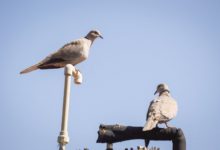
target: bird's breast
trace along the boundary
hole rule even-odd
[[[91,41],[87,40],[88,41],[84,42],[86,44],[84,44],[81,52],[81,56],[83,59],[87,59],[89,55],[89,51],[91,46]]]
[[[83,59],[87,59],[89,55],[89,49],[83,49],[85,50],[81,51],[81,58]]]

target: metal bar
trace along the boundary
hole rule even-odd
[[[153,140],[160,141],[158,140],[168,141],[172,141],[173,145],[173,150],[186,150],[186,140],[183,131],[179,128],[171,127],[173,128],[155,128],[152,130],[144,132],[142,131],[143,127],[137,127],[118,125],[119,124],[113,125],[105,125],[101,124],[99,128],[98,135],[97,143],[113,143],[120,142],[128,140],[141,139]]]

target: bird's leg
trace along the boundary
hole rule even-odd
[[[168,126],[167,122],[165,122],[166,127],[169,128],[169,124]]]
[[[172,128],[172,126],[169,126],[167,122],[165,122],[166,127],[168,128]]]

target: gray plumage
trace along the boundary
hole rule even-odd
[[[44,59],[38,63],[20,72],[21,74],[26,73],[39,69],[52,69],[64,67],[66,64],[70,64],[75,65],[87,59],[89,54],[89,50],[92,44],[97,37],[103,38],[100,32],[96,30],[92,30],[84,37],[71,42],[66,44],[57,51],[51,54]]]
[[[159,97],[158,97],[152,101],[151,102],[149,106],[146,119],[146,123],[144,126],[143,131],[146,131],[151,130],[157,126],[157,124],[165,123],[168,128],[167,122],[174,118],[177,114],[177,110],[178,110],[176,101],[171,97],[168,86],[165,84],[159,84],[155,93],[159,93]]]
[[[165,84],[159,84],[154,94],[154,95],[158,93],[159,93],[159,97],[156,98],[152,101],[150,103],[146,117],[146,122],[144,126],[143,131],[147,131],[151,130],[161,123],[165,123],[168,128],[167,122],[174,118],[176,116],[178,108],[177,105],[176,101],[171,97],[169,89],[167,85]],[[145,147],[148,147],[150,141],[148,140],[150,139],[145,139]]]

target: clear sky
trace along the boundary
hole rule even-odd
[[[67,150],[78,150],[87,147],[93,150],[105,150],[105,145],[96,143],[98,127],[100,123],[111,124],[119,123],[124,125],[141,126],[145,124],[145,117],[149,102],[154,98],[153,94],[158,83],[164,82],[169,85],[172,96],[177,99],[179,110],[177,117],[171,121],[170,125],[182,128],[187,138],[187,150],[219,149],[220,105],[220,100],[218,96],[220,89],[220,0],[189,0],[179,1],[175,0],[111,1],[91,1],[69,0],[63,1],[45,0],[27,1],[0,0],[0,42],[1,57],[0,62],[2,68],[0,82],[1,99],[0,112],[1,123],[0,128],[0,137],[1,149],[14,150],[53,150],[58,149],[57,138],[60,128],[64,78],[63,69],[51,70],[40,70],[23,75],[18,74],[21,70],[36,63],[68,42],[86,35],[92,29],[99,29],[104,36],[103,40],[97,39],[92,46],[88,60],[77,66],[83,74],[84,80],[82,85],[77,86],[72,83],[69,125],[70,142],[67,146]],[[119,150],[128,147],[134,147],[145,144],[142,139],[114,144],[115,149]],[[150,146],[159,146],[162,150],[172,148],[171,142],[151,142]]]

